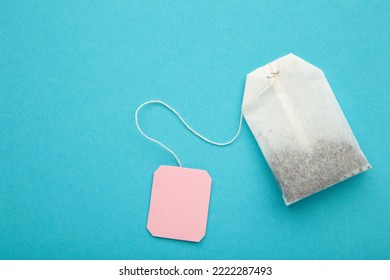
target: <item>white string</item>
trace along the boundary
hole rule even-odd
[[[173,155],[177,162],[180,167],[182,167],[181,161],[175,153],[169,148],[163,144],[159,141],[145,134],[140,127],[138,120],[138,114],[141,109],[145,106],[149,104],[155,103],[156,104],[160,104],[164,106],[176,115],[188,130],[189,130],[198,137],[208,143],[218,146],[225,146],[230,144],[234,142],[240,134],[242,126],[243,115],[241,112],[240,117],[239,126],[237,131],[234,137],[230,140],[226,142],[221,142],[223,143],[213,141],[203,136],[188,125],[178,112],[170,106],[164,102],[160,100],[151,100],[141,104],[137,109],[135,113],[135,120],[136,126],[139,132],[147,139],[159,145]],[[268,77],[272,79],[269,85],[262,89],[255,95],[256,97],[267,90],[273,86],[275,78],[279,71],[275,72],[272,72],[273,77]]]
[[[231,140],[222,143],[213,141],[203,136],[188,125],[186,122],[177,111],[170,106],[164,102],[160,100],[152,100],[145,102],[138,107],[135,113],[135,120],[136,126],[138,130],[144,137],[153,142],[156,143],[172,154],[175,158],[179,166],[182,167],[182,166],[181,162],[176,154],[169,148],[157,140],[145,134],[141,128],[140,128],[138,120],[138,114],[141,109],[145,106],[149,104],[155,103],[156,104],[160,104],[164,106],[176,115],[188,130],[189,130],[194,134],[206,142],[207,142],[214,145],[221,146],[225,146],[230,144],[236,140],[240,133],[241,132],[243,115],[241,113],[240,118],[240,120],[238,129],[236,134]]]

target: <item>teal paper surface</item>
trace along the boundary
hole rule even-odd
[[[389,23],[390,1],[181,1],[1,1],[0,26],[0,259],[390,259],[389,84]],[[237,129],[246,74],[291,51],[324,71],[357,139],[373,169],[288,207],[284,205],[279,189],[254,139],[245,122],[240,136],[234,144],[221,148],[205,143],[187,131],[171,113],[159,105],[146,108],[140,113],[140,123],[145,132],[161,141],[176,152],[186,167],[207,170],[213,180],[206,237],[199,244],[153,238],[146,228],[153,172],[161,165],[175,165],[175,160],[168,152],[141,137],[134,124],[134,113],[138,105],[150,99],[161,99],[175,108],[193,128],[212,140],[223,142],[233,137]]]

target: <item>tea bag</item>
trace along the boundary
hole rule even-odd
[[[288,54],[248,74],[246,82],[242,110],[244,116],[281,190],[286,206],[306,197],[371,168],[371,167],[360,148],[323,72],[318,68],[292,54]]]

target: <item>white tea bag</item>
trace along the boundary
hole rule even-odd
[[[320,69],[292,54],[289,54],[253,71],[247,75],[242,112],[269,166],[281,189],[285,203],[289,205],[299,200],[371,168],[356,140],[324,74]]]

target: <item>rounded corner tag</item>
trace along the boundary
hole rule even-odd
[[[154,173],[147,227],[147,228],[153,236],[187,241],[198,242],[205,236],[206,230],[212,181],[207,171],[204,170],[162,165]]]

